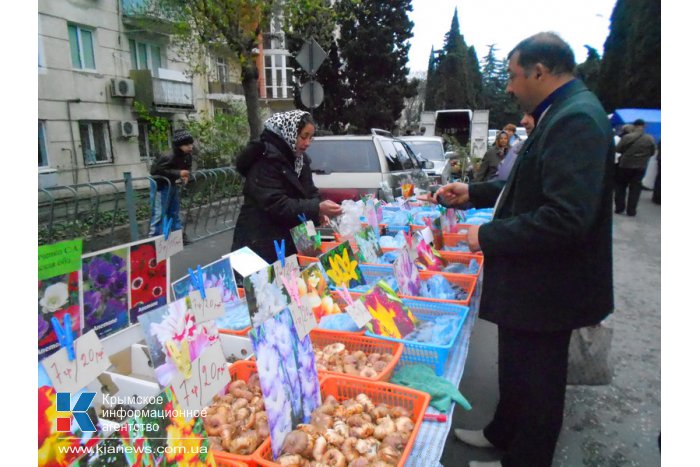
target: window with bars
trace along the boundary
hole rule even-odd
[[[161,50],[160,46],[153,44],[141,42],[133,39],[129,39],[129,45],[132,65],[133,69],[150,69],[153,75],[157,75],[157,70],[162,67],[161,54]]]
[[[109,121],[80,121],[79,126],[82,150],[85,165],[91,165],[112,162],[112,152],[109,127]]]
[[[46,141],[46,126],[45,121],[39,119],[38,124],[38,144],[39,148],[38,153],[38,167],[40,168],[49,166],[48,157],[48,153]]]
[[[279,53],[268,53],[267,49],[265,52],[265,76],[266,98],[293,98],[293,83],[292,68],[287,66],[287,56],[285,51],[276,51]]]
[[[218,82],[222,83],[228,83],[228,65],[226,59],[222,57],[216,57],[216,64],[217,76]]]
[[[96,70],[93,39],[93,30],[81,26],[69,24],[68,29],[69,41],[72,64],[74,69],[83,69]]]

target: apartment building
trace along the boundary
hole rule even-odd
[[[138,12],[142,0],[38,0],[39,39],[38,84],[39,188],[122,178],[124,171],[138,178],[147,175],[149,159],[154,153],[149,144],[147,122],[140,119],[134,108],[134,100],[142,101],[150,114],[166,118],[176,129],[182,120],[216,112],[226,112],[231,102],[243,100],[239,69],[234,59],[213,48],[209,52],[209,73],[191,75],[191,65],[178,55],[170,39],[171,31],[167,22],[154,18],[143,18]],[[265,34],[260,45],[259,86],[262,110],[272,112],[293,108],[293,87],[288,57],[279,25],[273,22],[269,34]]]

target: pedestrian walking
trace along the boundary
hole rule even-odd
[[[620,214],[624,212],[629,216],[635,216],[638,202],[642,191],[642,181],[650,158],[656,152],[656,145],[653,137],[645,132],[645,120],[637,119],[633,124],[633,129],[622,136],[616,147],[616,151],[621,153],[616,171],[615,184],[615,213]]]

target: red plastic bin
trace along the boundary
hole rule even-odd
[[[327,345],[337,343],[342,343],[350,351],[355,351],[360,350],[366,353],[386,353],[390,354],[394,357],[380,373],[376,376],[371,378],[367,378],[359,376],[352,376],[367,381],[383,381],[388,382],[393,374],[393,370],[400,359],[404,347],[402,343],[398,342],[385,341],[364,335],[364,329],[359,333],[353,333],[341,332],[318,329],[313,329],[310,334],[312,345],[316,348],[322,348]],[[343,373],[319,370],[318,372],[320,380],[325,376],[351,376]]]

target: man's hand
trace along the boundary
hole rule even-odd
[[[466,203],[469,199],[468,185],[460,182],[456,182],[443,186],[435,193],[434,197],[442,196],[445,204],[449,206],[460,205]]]
[[[334,202],[330,200],[325,200],[319,204],[319,212],[320,216],[326,216],[332,218],[342,214],[342,210],[341,206]]]
[[[467,241],[469,248],[471,252],[477,252],[481,251],[481,246],[480,248],[478,233],[479,233],[480,225],[473,225],[468,228]]]
[[[182,179],[183,183],[183,184],[187,184],[189,180],[190,174],[191,173],[187,170],[181,170],[180,173],[180,178]]]
[[[433,204],[438,204],[438,203],[437,199],[433,196],[433,194],[428,192],[428,193],[421,194],[416,196],[417,200],[429,202]]]

